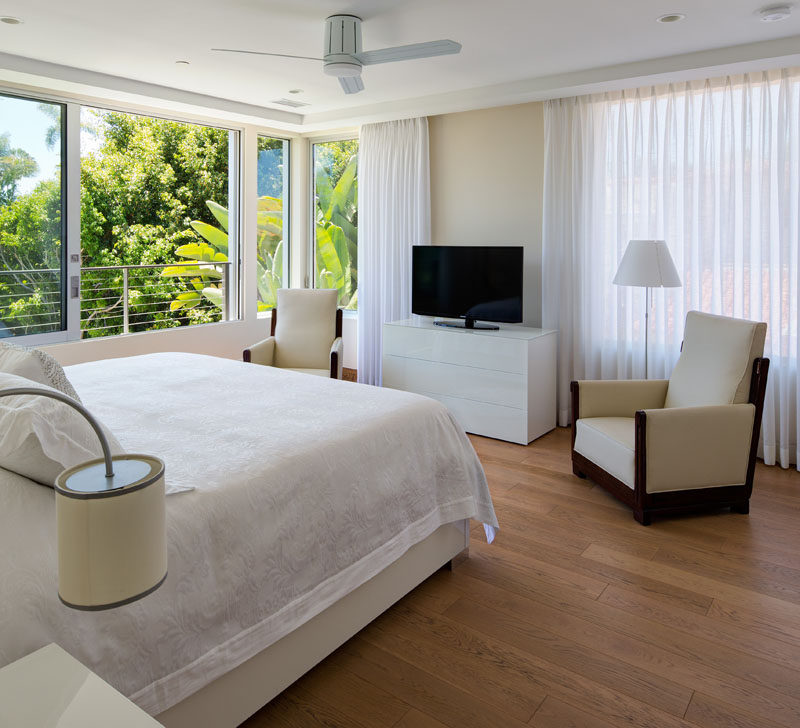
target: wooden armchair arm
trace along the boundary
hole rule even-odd
[[[343,359],[343,341],[340,335],[333,340],[330,352],[330,378],[342,379]]]

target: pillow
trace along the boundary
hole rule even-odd
[[[26,477],[38,483],[52,487],[58,475],[65,469],[86,461],[102,456],[102,448],[94,430],[84,417],[65,403],[43,396],[18,395],[0,397],[0,467]],[[16,375],[0,372],[0,389],[33,386],[51,391],[55,389]],[[124,452],[118,441],[108,429],[103,427],[113,455]]]
[[[39,349],[22,347],[17,345],[0,341],[0,372],[19,375],[35,382],[49,386],[80,402],[80,398],[67,378],[63,369],[56,359]]]

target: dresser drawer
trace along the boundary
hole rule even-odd
[[[439,401],[446,406],[466,432],[527,445],[529,441],[527,429],[527,415],[523,410],[486,403],[479,403],[469,400],[438,394],[426,393],[430,397]]]
[[[427,395],[432,392],[446,396],[451,396],[482,403],[490,403],[518,409],[527,408],[527,391],[523,375],[505,372],[397,356],[385,353],[383,361],[383,386]]]
[[[384,354],[416,359],[519,374],[523,374],[526,368],[527,342],[519,339],[502,337],[461,330],[434,330],[402,326],[387,325],[384,329]]]

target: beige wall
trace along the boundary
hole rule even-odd
[[[543,103],[535,102],[525,104],[429,117],[430,143],[432,240],[435,244],[474,244],[525,245],[525,272],[524,325],[541,327],[541,259],[542,195],[544,156]]]

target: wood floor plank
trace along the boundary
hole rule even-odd
[[[592,544],[582,556],[590,560],[624,569],[636,574],[645,574],[671,584],[680,584],[712,598],[739,604],[747,608],[756,608],[768,610],[773,614],[793,620],[800,620],[800,605],[789,602],[755,590],[733,585],[705,576],[671,566],[656,563],[614,551],[606,547]]]
[[[407,609],[404,615],[393,609],[391,621],[380,620],[382,626],[373,632],[373,624],[361,634],[369,641],[379,643],[398,656],[419,666],[441,661],[446,655],[445,665],[451,661],[463,665],[469,670],[474,682],[483,672],[495,672],[504,680],[527,686],[532,690],[541,690],[591,713],[604,716],[607,720],[644,727],[659,726],[663,728],[688,728],[689,724],[681,718],[667,713],[617,690],[612,689],[502,641],[438,615],[423,616]]]
[[[736,709],[725,703],[714,699],[697,691],[693,697],[686,714],[686,719],[703,728],[779,728],[779,724],[772,722],[752,713]]]
[[[453,728],[520,728],[526,724],[517,720],[501,709],[476,697],[472,691],[459,688],[438,676],[432,666],[426,665],[424,669],[413,663],[398,657],[383,646],[379,647],[361,633],[346,643],[331,659],[344,665],[364,679],[378,684],[397,698]]]
[[[715,599],[708,612],[708,616],[731,624],[742,630],[749,630],[756,634],[762,634],[800,647],[800,620],[795,616],[773,613],[769,609],[755,608],[749,608],[745,605],[719,599]]]
[[[785,641],[767,636],[754,630],[735,625],[711,615],[707,616],[671,609],[658,601],[616,586],[612,585],[602,593],[599,601],[634,615],[658,622],[668,628],[742,652],[774,663],[792,670],[800,670],[800,650]],[[451,604],[457,600],[450,594]]]
[[[548,695],[543,703],[530,722],[534,728],[613,728],[612,724],[553,697]]]
[[[445,724],[426,714],[412,707],[392,728],[448,728]]]

